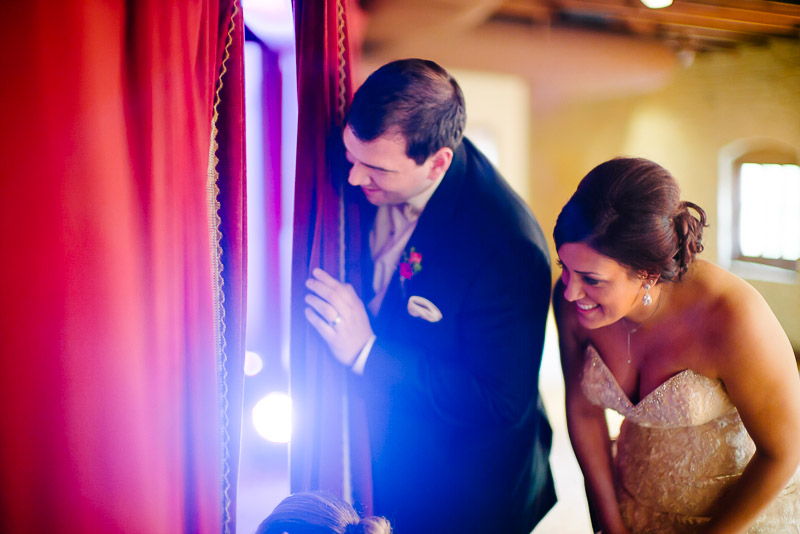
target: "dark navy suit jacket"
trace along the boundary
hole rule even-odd
[[[451,166],[424,210],[406,248],[421,253],[421,269],[402,283],[397,269],[377,316],[371,321],[377,337],[361,377],[355,377],[356,387],[365,398],[372,459],[375,514],[387,516],[398,534],[441,533],[528,534],[555,502],[555,494],[548,459],[552,436],[538,392],[538,379],[551,286],[549,258],[543,232],[527,207],[479,151],[467,139],[456,149]],[[406,302],[413,295],[424,297],[440,308],[443,318],[436,323],[409,315]],[[368,285],[372,275],[363,277]]]

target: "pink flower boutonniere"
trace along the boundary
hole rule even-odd
[[[414,275],[422,269],[421,260],[422,262],[422,257],[421,253],[417,252],[413,246],[408,253],[404,253],[402,261],[399,266],[401,281],[402,285],[406,280],[410,280]]]

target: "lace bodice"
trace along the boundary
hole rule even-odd
[[[595,404],[615,410],[628,420],[643,426],[665,428],[704,424],[734,409],[720,380],[714,380],[688,369],[673,376],[635,404],[630,401],[594,347],[590,345],[586,352],[586,358],[583,370],[582,388],[587,398]]]
[[[623,517],[632,533],[694,533],[708,520],[707,511],[727,486],[736,482],[755,451],[755,445],[746,430],[722,383],[691,370],[685,370],[671,377],[635,404],[631,402],[594,347],[589,346],[586,353],[581,384],[584,394],[592,403],[617,411],[625,418],[615,445],[616,452],[614,462],[617,497]],[[800,469],[765,514],[749,529],[748,534],[785,533],[800,533]]]

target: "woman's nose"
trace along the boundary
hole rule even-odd
[[[568,302],[573,302],[577,300],[583,296],[583,292],[578,281],[574,280],[574,277],[565,276],[563,281],[565,286],[564,293],[564,297]]]

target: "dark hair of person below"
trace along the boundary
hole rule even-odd
[[[295,493],[282,500],[268,517],[257,527],[256,534],[391,534],[392,530],[390,524],[385,518],[372,516],[361,519],[351,504],[327,492],[313,491]]]
[[[385,134],[399,134],[406,140],[406,155],[420,165],[441,148],[448,147],[455,150],[462,140],[466,119],[464,96],[456,80],[443,68],[433,61],[411,58],[391,62],[379,68],[368,77],[355,94],[346,121],[357,138],[365,142],[370,142]]]
[[[658,164],[644,158],[615,158],[597,166],[583,178],[575,192],[559,214],[553,234],[557,250],[565,243],[585,243],[596,251],[626,266],[634,272],[646,274],[648,278],[657,278],[661,281],[679,281],[695,258],[703,250],[702,237],[707,218],[705,211],[694,203],[680,200],[680,189],[676,180],[668,171]]]

